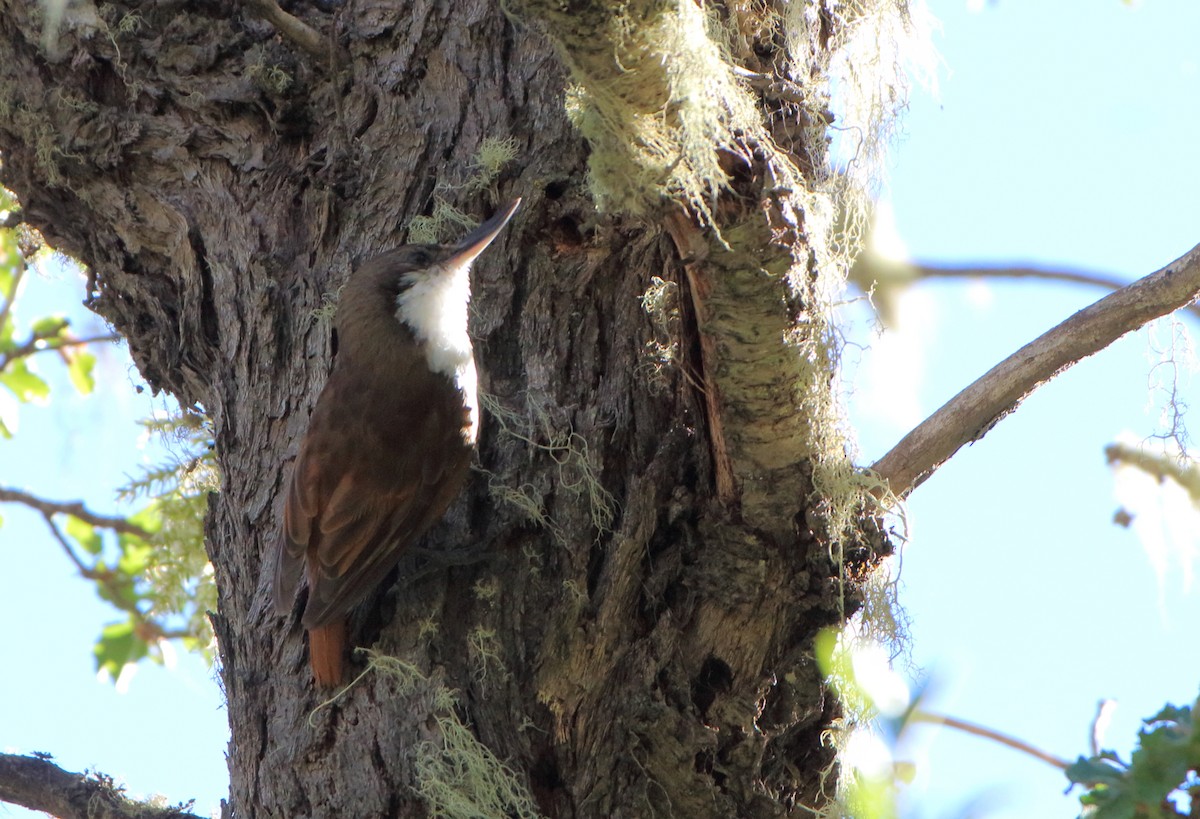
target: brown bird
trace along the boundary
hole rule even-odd
[[[283,616],[291,612],[303,574],[309,592],[301,622],[308,631],[311,666],[317,686],[334,686],[343,682],[348,613],[384,579],[407,547],[438,521],[464,484],[478,430],[476,369],[467,326],[470,263],[492,242],[520,204],[518,198],[455,245],[406,245],[373,259],[352,274],[342,290],[335,317],[336,358],[332,372],[319,397],[295,463],[278,541],[273,593],[276,609]]]

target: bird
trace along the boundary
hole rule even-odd
[[[335,362],[313,411],[295,460],[278,533],[272,593],[277,614],[287,617],[295,608],[302,584],[308,588],[300,623],[308,631],[310,664],[316,686],[328,689],[344,682],[349,612],[380,584],[412,543],[441,518],[465,483],[479,428],[476,365],[467,326],[471,264],[506,226],[521,201],[516,198],[454,245],[408,244],[375,257],[351,273],[339,296],[334,320]]]

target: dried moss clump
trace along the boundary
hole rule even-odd
[[[455,692],[426,676],[416,667],[400,659],[368,651],[369,663],[364,675],[374,671],[388,676],[398,683],[401,696],[418,698],[429,702],[434,736],[420,743],[414,751],[418,793],[428,806],[430,815],[450,819],[476,819],[480,817],[510,817],[514,819],[536,819],[540,816],[525,786],[514,771],[476,738],[459,716]]]

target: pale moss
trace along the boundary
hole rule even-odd
[[[274,65],[268,65],[262,62],[249,65],[248,74],[252,81],[262,89],[276,96],[281,96],[291,87],[293,80],[290,74],[280,66]]]
[[[442,226],[431,216],[420,215],[413,218],[409,223],[408,242],[412,244],[436,244],[439,240]]]
[[[480,602],[489,603],[493,603],[497,601],[500,591],[500,586],[499,579],[493,575],[489,575],[478,580],[473,587],[473,592],[475,596]]]
[[[665,5],[662,13],[632,20],[624,8],[613,11],[604,36],[615,45],[611,63],[576,55],[568,46],[560,49],[576,83],[567,92],[567,115],[593,146],[589,159],[589,179],[596,202],[603,209],[642,213],[668,197],[683,202],[708,225],[713,222],[710,205],[727,181],[719,160],[719,150],[737,150],[739,134],[765,137],[752,97],[737,77],[720,41],[709,36],[711,21],[703,7],[683,0]]]
[[[566,545],[567,539],[561,527],[547,515],[540,501],[536,487],[528,483],[515,487],[506,483],[497,475],[489,470],[478,468],[478,471],[486,476],[489,496],[499,503],[512,506],[526,519],[549,532],[558,543]]]
[[[498,177],[503,168],[516,157],[518,144],[512,137],[489,137],[482,140],[472,160],[470,173],[464,181],[440,180],[434,195],[434,201],[431,214],[418,216],[411,220],[408,226],[408,242],[415,244],[439,244],[453,241],[476,226],[476,222],[449,202],[446,195],[452,192],[462,195],[474,194],[489,188]]]
[[[369,668],[398,682],[400,696],[428,699],[434,708],[433,719],[439,739],[420,742],[415,751],[417,790],[429,807],[431,815],[450,819],[506,816],[533,819],[539,816],[528,793],[515,772],[474,736],[457,715],[457,697],[448,688],[428,678],[416,667],[402,660],[369,651]]]
[[[409,224],[408,242],[415,244],[438,244],[452,240],[474,228],[476,224],[470,217],[438,195],[435,199],[431,216],[416,216]]]
[[[499,680],[507,679],[510,675],[500,655],[500,645],[499,638],[495,630],[482,625],[476,625],[469,634],[467,643],[468,653],[476,683],[487,683],[491,681],[493,675]]]
[[[293,84],[293,78],[285,69],[270,60],[266,49],[262,47],[256,47],[247,53],[245,72],[247,78],[263,91],[274,96],[282,96]]]
[[[527,790],[520,782],[515,772],[488,748],[477,740],[467,727],[452,713],[435,715],[435,724],[441,740],[420,743],[416,751],[417,790],[428,805],[432,815],[449,819],[479,819],[483,817],[511,817],[515,819],[535,819],[539,814]]]
[[[418,638],[423,641],[428,641],[436,637],[440,629],[439,623],[434,616],[430,615],[420,621],[418,627]]]
[[[588,596],[585,590],[574,580],[568,579],[563,581],[562,587],[568,598],[576,609],[582,608],[588,601]]]
[[[556,487],[587,499],[591,522],[598,535],[608,531],[616,512],[616,501],[600,482],[599,471],[586,440],[574,431],[555,430],[545,414],[535,410],[531,419],[504,406],[491,394],[480,393],[480,405],[498,425],[500,433],[548,455],[556,467]],[[559,542],[566,543],[565,534],[557,523],[546,514],[533,486],[525,485],[515,489],[489,471],[489,492],[498,500],[518,507],[531,520],[553,533]]]
[[[134,34],[141,30],[145,24],[145,20],[138,12],[127,12],[121,16],[117,23],[113,28],[114,32],[118,35]]]
[[[322,294],[321,304],[311,311],[311,317],[324,328],[328,328],[332,326],[336,313],[337,306],[344,284],[344,283],[330,293],[329,292]]]
[[[461,187],[462,191],[469,193],[484,190],[491,186],[505,166],[516,158],[518,145],[514,138],[488,137],[483,140],[476,152],[473,164],[473,173]]]
[[[318,713],[342,697],[369,674],[376,673],[391,679],[400,697],[429,708],[436,738],[421,741],[413,751],[417,793],[427,804],[430,815],[447,819],[482,819],[486,817],[507,817],[511,819],[539,819],[540,815],[519,775],[474,736],[458,714],[458,699],[454,691],[426,675],[416,666],[402,659],[367,649],[357,650],[368,659],[367,668],[346,686],[310,713],[309,724],[314,725]]]
[[[642,307],[650,320],[655,335],[645,343],[646,357],[640,366],[649,372],[650,383],[665,387],[667,371],[679,363],[679,344],[678,339],[680,331],[679,286],[675,283],[654,275],[641,298]]]

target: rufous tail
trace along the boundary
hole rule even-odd
[[[344,662],[347,644],[347,623],[345,619],[340,619],[335,622],[308,630],[310,659],[311,666],[316,686],[326,688],[341,685],[344,678]]]

